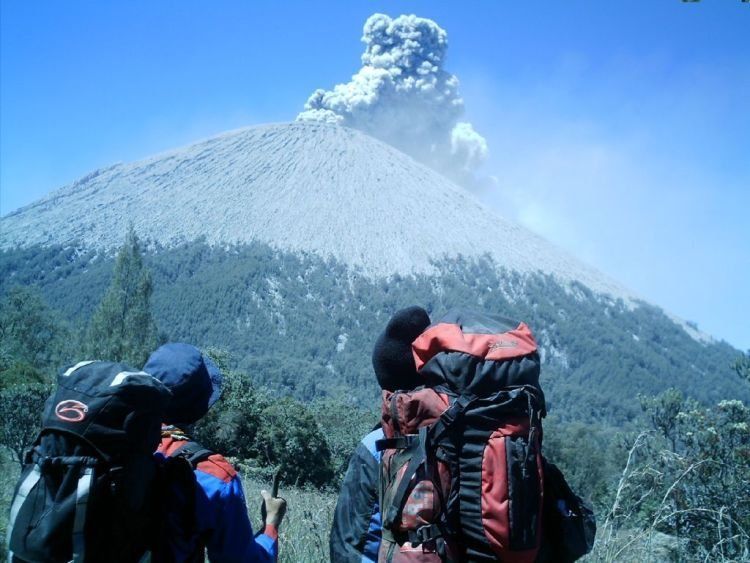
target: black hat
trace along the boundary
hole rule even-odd
[[[373,349],[372,360],[375,373],[381,388],[392,391],[400,389],[412,389],[422,384],[422,377],[417,375],[411,344],[430,324],[430,319],[426,311],[417,305],[397,311],[391,318],[382,334],[378,338]]]

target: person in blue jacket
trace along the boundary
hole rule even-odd
[[[381,538],[381,517],[378,502],[378,487],[380,454],[375,447],[376,441],[385,437],[379,426],[363,438],[350,459],[336,505],[329,543],[331,562],[337,563],[377,562]],[[414,389],[421,384],[421,378],[416,371],[411,344],[430,324],[429,316],[424,309],[415,306],[397,311],[377,340],[373,350],[372,363],[380,388],[391,391]]]
[[[190,489],[185,489],[182,484],[172,483],[168,491],[165,528],[162,532],[164,559],[182,562],[203,562],[206,554],[212,563],[253,562],[274,562],[278,554],[278,530],[286,510],[286,502],[280,498],[274,498],[266,491],[261,491],[266,514],[263,532],[255,537],[249,520],[241,480],[235,469],[221,454],[210,451],[191,439],[189,432],[193,424],[203,417],[221,394],[221,373],[217,366],[194,346],[180,343],[170,343],[162,346],[152,353],[144,367],[145,371],[165,384],[172,391],[173,398],[167,406],[161,441],[156,454],[166,458],[181,456],[190,462],[195,476],[195,485]],[[194,490],[194,498],[185,498],[186,490]]]

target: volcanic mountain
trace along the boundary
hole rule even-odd
[[[706,401],[728,396],[736,383],[728,366],[735,352],[728,345],[709,341],[619,285],[536,235],[489,210],[461,187],[392,147],[355,130],[327,124],[297,122],[253,127],[231,132],[134,163],[116,165],[96,171],[38,201],[0,219],[2,285],[34,283],[69,316],[84,322],[102,293],[111,270],[113,252],[121,243],[130,223],[150,250],[147,260],[154,271],[154,304],[159,325],[170,337],[227,348],[242,367],[267,384],[307,398],[335,393],[371,399],[376,390],[369,366],[369,349],[388,315],[396,307],[421,302],[432,314],[453,306],[470,306],[506,313],[531,322],[541,344],[550,386],[558,389],[558,402],[588,400],[594,417],[608,416],[614,401],[618,419],[633,417],[635,409],[627,397],[612,398],[612,389],[656,391],[673,384],[693,393],[696,378],[712,378],[713,387],[692,394]]]
[[[543,271],[566,281],[576,280],[597,291],[626,297],[626,290],[539,237],[490,211],[464,190],[436,172],[386,144],[356,130],[332,125],[301,122],[253,127],[229,133],[132,164],[119,164],[95,172],[2,219],[1,246],[79,242],[88,247],[113,248],[119,246],[130,221],[140,236],[167,245],[204,236],[209,244],[261,241],[286,250],[311,252],[333,257],[372,276],[434,271],[434,262],[461,256],[491,255],[499,265],[521,272]]]

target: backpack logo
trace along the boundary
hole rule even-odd
[[[498,339],[489,346],[490,351],[491,350],[509,348],[514,348],[518,347],[518,341],[513,339],[506,340]]]
[[[84,420],[88,411],[88,406],[81,402],[76,400],[63,400],[55,406],[55,415],[61,420],[68,422],[80,422]]]

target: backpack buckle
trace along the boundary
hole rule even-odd
[[[408,537],[412,546],[416,547],[422,544],[431,542],[443,536],[443,534],[439,527],[435,524],[421,526],[413,531],[408,531]]]
[[[387,438],[375,441],[376,451],[382,451],[388,449],[408,449],[417,438],[415,435],[406,435],[393,438]]]

